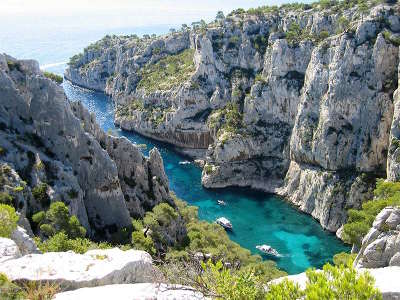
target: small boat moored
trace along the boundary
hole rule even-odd
[[[228,230],[232,230],[233,228],[233,227],[231,223],[227,218],[223,217],[216,219],[216,223],[223,227],[224,228]]]
[[[226,206],[226,203],[222,200],[217,200],[218,205],[222,206]]]
[[[264,245],[257,245],[256,248],[260,251],[266,254],[278,257],[282,256],[278,253],[278,251],[271,247],[271,246],[263,244]]]
[[[186,165],[192,163],[189,161],[180,161],[179,164],[182,165]]]

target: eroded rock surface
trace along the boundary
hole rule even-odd
[[[205,299],[201,293],[195,291],[189,287],[168,285],[164,284],[148,283],[140,283],[138,284],[119,284],[103,286],[92,288],[84,288],[73,291],[60,293],[55,296],[55,300],[92,299],[105,300],[109,299],[132,300],[146,299],[147,300],[198,300]]]
[[[372,227],[363,239],[361,248],[354,263],[359,268],[377,268],[389,266],[396,266],[400,267],[400,208],[396,207],[385,207],[377,216]]]
[[[0,272],[6,274],[9,279],[16,282],[23,281],[45,281],[58,283],[63,290],[71,290],[86,287],[102,286],[112,284],[134,283],[151,282],[156,273],[156,271],[152,265],[152,260],[150,255],[144,251],[132,250],[123,251],[117,248],[103,250],[91,250],[83,254],[77,254],[71,251],[67,252],[52,252],[41,254],[29,254],[17,259],[8,260],[0,264]]]
[[[107,237],[123,228],[131,226],[131,216],[138,217],[162,201],[171,202],[169,195],[168,182],[164,172],[162,160],[157,150],[153,150],[149,158],[145,158],[135,146],[125,139],[110,136],[104,133],[96,123],[94,115],[90,115],[84,107],[78,103],[70,103],[61,87],[43,76],[36,61],[28,60],[18,60],[6,55],[0,55],[0,191],[11,195],[11,204],[16,207],[23,221],[25,215],[31,215],[40,210],[46,210],[52,201],[62,201],[68,205],[71,214],[76,215],[81,223],[87,230],[89,236],[101,238]],[[29,225],[26,221],[25,227],[27,234],[31,234]],[[41,192],[33,193],[35,188],[44,187]]]

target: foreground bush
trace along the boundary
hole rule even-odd
[[[306,273],[307,279],[305,290],[302,290],[299,285],[287,279],[277,284],[272,284],[265,288],[267,283],[251,268],[238,270],[226,268],[221,261],[214,264],[211,260],[206,263],[201,262],[182,265],[175,264],[167,266],[165,273],[168,279],[173,283],[189,285],[200,291],[205,295],[213,298],[233,300],[240,299],[256,300],[260,299],[275,300],[281,300],[304,299],[309,300],[354,299],[363,299],[367,300],[382,299],[380,292],[374,286],[374,279],[367,273],[358,274],[353,267],[339,266],[334,266],[327,264],[319,271],[309,269]]]
[[[359,274],[353,267],[337,266],[326,264],[322,271],[310,270],[306,272],[307,278],[306,287],[304,291],[297,285],[287,280],[275,285],[271,285],[269,291],[266,296],[267,300],[278,299],[296,299],[300,298],[309,300],[330,299],[363,299],[367,300],[378,299],[382,299],[380,292],[374,286],[374,279],[366,272]]]
[[[10,238],[12,232],[16,229],[17,225],[17,222],[19,218],[17,214],[16,213],[14,208],[8,205],[4,204],[0,204],[0,237]]]
[[[3,300],[21,300],[25,299],[34,300],[49,300],[53,298],[55,294],[59,292],[60,288],[58,284],[54,283],[46,282],[31,282],[21,283],[15,284],[10,281],[5,274],[0,273],[0,298]]]

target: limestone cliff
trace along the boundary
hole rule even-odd
[[[6,55],[0,55],[0,191],[10,195],[12,203],[21,214],[21,220],[26,220],[23,216],[29,217],[37,211],[47,209],[52,201],[62,201],[68,205],[71,214],[76,215],[91,237],[104,237],[114,233],[122,228],[131,226],[130,216],[140,216],[160,202],[169,201],[168,184],[160,154],[154,148],[149,158],[143,157],[137,148],[125,139],[106,135],[95,122],[95,118],[80,103],[71,103],[66,97],[62,88],[43,76],[36,61],[26,60],[18,60]],[[29,224],[25,224],[27,228],[30,232]]]
[[[400,177],[397,159],[398,123],[397,94],[393,95],[398,85],[400,14],[398,4],[367,2],[368,10],[351,2],[339,2],[328,5],[319,2],[313,5],[286,5],[279,9],[266,7],[247,11],[237,10],[224,19],[189,29],[183,26],[181,31],[159,37],[109,36],[85,49],[84,53],[73,57],[65,77],[77,84],[111,94],[116,104],[115,122],[123,128],[175,145],[186,152],[206,159],[201,181],[205,187],[246,186],[280,194],[304,211],[318,219],[324,228],[335,232],[346,220],[346,209],[359,207],[364,199],[370,198],[376,177],[386,177],[386,169],[390,180]]]

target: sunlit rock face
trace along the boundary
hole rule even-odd
[[[0,162],[2,183],[0,191],[11,195],[19,213],[21,222],[25,219],[25,224],[21,224],[27,231],[24,235],[31,233],[29,224],[24,217],[48,208],[51,202],[62,201],[68,206],[71,214],[77,216],[80,222],[87,230],[89,236],[101,238],[108,237],[123,228],[129,228],[131,224],[131,216],[136,217],[141,216],[160,202],[171,202],[168,187],[168,180],[165,174],[161,157],[156,149],[152,150],[150,157],[146,159],[135,146],[125,139],[110,136],[104,133],[96,123],[94,115],[90,115],[86,109],[78,103],[71,103],[66,97],[62,87],[43,76],[36,61],[26,60],[18,60],[6,55],[0,55]],[[34,188],[45,186],[41,197],[34,196]]]
[[[125,129],[136,131],[146,136],[173,144],[185,152],[205,160],[201,182],[206,187],[247,186],[282,195],[302,210],[316,217],[327,230],[336,231],[347,220],[346,209],[359,207],[364,200],[372,197],[375,178],[388,176],[389,180],[398,180],[400,168],[396,159],[399,142],[397,96],[399,58],[397,40],[400,32],[398,4],[380,4],[370,8],[367,13],[360,14],[357,5],[339,12],[337,8],[306,7],[302,10],[288,7],[279,10],[234,12],[223,20],[192,30],[186,29],[160,37],[108,37],[90,46],[72,60],[65,76],[73,82],[94,89],[100,89],[111,95],[116,105],[115,122]]]

